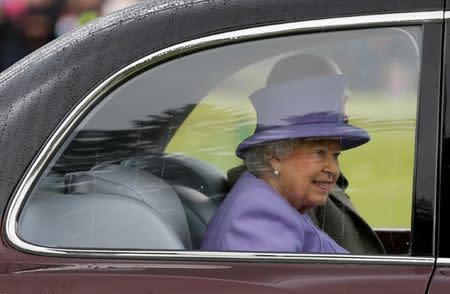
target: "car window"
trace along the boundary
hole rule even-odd
[[[255,175],[256,180],[263,177],[254,168],[254,163],[243,165],[242,156],[236,156],[236,148],[246,154],[255,147],[267,143],[260,135],[269,130],[273,141],[301,136],[296,131],[280,137],[272,131],[282,127],[290,132],[293,126],[309,124],[317,114],[328,123],[343,118],[346,127],[350,125],[369,135],[370,141],[359,144],[364,133],[348,135],[336,130],[334,135],[327,135],[327,139],[337,139],[340,147],[339,162],[340,171],[326,201],[305,212],[299,208],[301,216],[313,232],[318,232],[350,253],[361,254],[408,254],[410,233],[417,103],[421,48],[421,27],[407,27],[366,29],[288,36],[247,42],[210,49],[173,59],[147,70],[124,83],[105,97],[86,117],[65,142],[48,166],[28,198],[19,217],[18,235],[27,242],[45,247],[102,249],[209,250],[222,250],[220,246],[202,248],[206,231],[218,241],[226,233],[224,224],[213,226],[234,213],[239,214],[241,210],[217,211],[231,202],[227,196],[243,175]],[[302,250],[280,247],[258,248],[249,246],[247,251],[303,252]],[[268,226],[260,229],[250,226],[261,239],[276,239]],[[296,60],[300,65],[277,73],[275,68],[287,60]],[[312,134],[301,132],[302,139],[317,138],[317,127]],[[325,180],[315,177],[310,181],[322,187]],[[244,233],[247,216],[237,225]],[[281,116],[285,112],[296,119],[295,123]],[[321,116],[327,112],[339,113],[337,117]],[[253,199],[255,208],[265,200]],[[330,106],[337,98],[340,102],[335,106]],[[325,63],[327,70],[318,69]],[[262,212],[263,218],[271,212]],[[283,169],[282,176],[290,172]]]

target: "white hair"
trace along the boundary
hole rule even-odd
[[[246,166],[248,171],[255,175],[260,175],[266,171],[272,171],[273,169],[270,164],[270,159],[273,158],[283,159],[288,157],[293,152],[294,148],[300,144],[301,140],[299,139],[283,139],[285,140],[272,141],[251,147],[245,151],[244,155],[244,163]]]

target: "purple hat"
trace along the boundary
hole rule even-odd
[[[343,150],[354,148],[369,141],[370,137],[367,132],[357,127],[347,124],[344,113],[345,93],[346,85],[342,74],[332,74],[299,80],[295,80],[282,83],[272,84],[257,91],[249,97],[256,111],[257,117],[257,124],[254,134],[240,143],[236,150],[236,154],[240,159],[244,157],[245,150],[253,146],[266,142],[292,138],[318,138],[325,137],[340,138]]]

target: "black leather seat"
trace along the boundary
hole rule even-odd
[[[177,192],[183,205],[186,215],[190,232],[192,245],[192,249],[199,249],[201,245],[202,238],[208,224],[217,208],[217,204],[215,203],[209,198],[203,194],[189,187],[178,185],[173,185],[174,190]]]

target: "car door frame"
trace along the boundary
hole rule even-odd
[[[450,224],[450,218],[446,210],[450,207],[450,200],[448,196],[450,192],[450,181],[447,180],[450,176],[450,91],[448,90],[450,85],[450,21],[450,12],[448,8],[450,5],[450,1],[447,0],[446,3],[444,33],[444,42],[442,84],[442,124],[440,136],[442,141],[439,181],[438,215],[437,216],[438,223],[436,241],[436,266],[430,284],[430,289],[429,293],[436,294],[443,293],[447,293],[450,285],[450,238],[448,231]]]
[[[344,264],[353,264],[354,270],[364,264],[379,265],[386,273],[395,274],[394,266],[405,265],[419,272],[422,279],[427,279],[434,264],[434,248],[435,204],[438,162],[439,139],[440,83],[441,46],[430,45],[442,42],[442,25],[439,20],[439,16],[423,21],[424,33],[422,67],[420,86],[414,183],[413,228],[414,232],[412,242],[412,257],[368,256],[327,256],[284,254],[239,253],[197,252],[137,252],[57,249],[51,248],[37,248],[30,244],[24,244],[15,234],[15,225],[21,204],[53,154],[70,132],[83,117],[82,113],[91,109],[98,99],[111,91],[121,83],[150,65],[146,61],[150,61],[155,65],[174,56],[178,56],[207,48],[241,41],[294,33],[320,31],[328,24],[336,21],[338,25],[331,25],[329,29],[359,28],[418,23],[417,17],[409,21],[404,19],[400,22],[389,14],[389,20],[383,20],[382,14],[362,17],[344,17],[320,19],[269,25],[262,32],[261,27],[250,28],[213,35],[177,44],[155,52],[118,71],[100,84],[81,101],[74,105],[71,112],[53,133],[32,163],[15,192],[5,216],[4,238],[10,246],[7,251],[19,250],[24,253],[13,253],[16,257],[21,256],[25,262],[32,252],[32,260],[38,261],[43,256],[53,256],[53,266],[44,268],[40,267],[29,270],[20,268],[15,271],[24,274],[43,272],[73,271],[74,269],[92,271],[87,265],[95,262],[103,272],[107,263],[112,268],[119,268],[131,270],[137,266],[136,262],[120,267],[122,263],[119,259],[146,259],[145,269],[155,269],[155,261],[164,262],[166,270],[181,262],[199,262],[200,267],[227,270],[233,267],[238,274],[248,266],[244,263],[252,264],[266,262],[261,268],[270,268],[269,272],[273,274],[283,262],[294,271],[285,274],[290,275],[295,271],[299,273],[305,271],[298,263],[314,264],[321,271],[325,269],[319,265],[326,265],[329,269],[323,272],[332,275]],[[71,262],[76,267],[61,269],[66,257],[77,258]],[[96,258],[108,258],[107,262]],[[189,268],[195,267],[191,264],[184,265]]]

